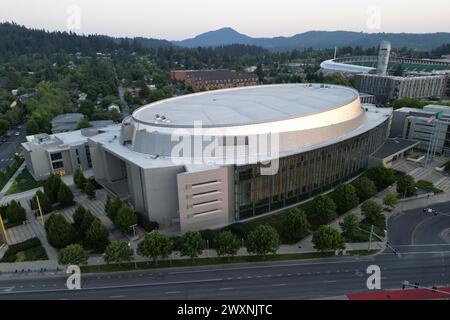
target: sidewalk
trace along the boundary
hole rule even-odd
[[[4,195],[11,186],[18,175],[23,171],[26,166],[26,164],[24,161],[22,164],[16,171],[8,181],[5,185],[0,192],[0,198]]]

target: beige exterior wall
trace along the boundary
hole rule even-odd
[[[233,185],[232,174],[234,168],[230,166],[205,171],[181,173],[177,175],[180,224],[181,233],[191,230],[213,229],[227,225],[233,220],[232,189],[229,184]]]

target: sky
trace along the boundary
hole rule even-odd
[[[292,0],[143,0],[0,0],[0,22],[11,21],[30,27],[49,30],[71,31],[81,34],[99,34],[134,37],[139,36],[171,40],[179,40],[189,38],[201,33],[225,27],[231,27],[240,32],[253,37],[289,36],[311,30],[340,30],[372,32],[409,32],[414,33],[437,32],[450,32],[450,0],[310,0],[306,1]]]

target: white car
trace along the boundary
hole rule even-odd
[[[15,135],[15,136],[19,136],[20,134],[20,132],[16,132]]]

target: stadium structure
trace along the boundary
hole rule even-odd
[[[390,108],[377,108],[372,105],[362,105],[357,91],[348,87],[318,84],[283,84],[216,90],[182,96],[156,102],[139,108],[118,127],[87,137],[94,178],[110,192],[130,202],[135,210],[165,228],[179,231],[198,230],[223,227],[232,223],[275,212],[302,202],[316,195],[329,191],[339,184],[350,180],[359,175],[371,165],[371,156],[382,147],[388,136],[392,111]]]

